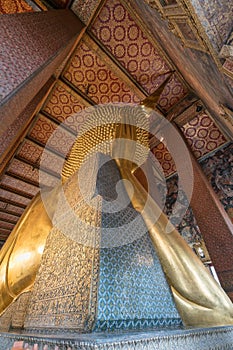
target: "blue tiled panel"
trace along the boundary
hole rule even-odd
[[[154,250],[148,234],[145,234],[143,237],[130,244],[124,246],[112,248],[102,248],[100,256],[100,273],[99,280],[98,301],[97,322],[94,330],[100,330],[122,328],[170,327],[181,325],[181,321],[172,298],[170,289],[167,283],[158,258]]]
[[[124,185],[118,180],[121,180],[120,174],[114,161],[105,156],[101,156],[99,162],[99,170],[97,178],[97,193],[103,197],[102,216],[102,239],[100,253],[100,268],[98,294],[98,305],[96,321],[94,329],[97,331],[103,330],[144,328],[149,327],[170,327],[181,325],[181,320],[175,306],[170,289],[167,283],[158,258],[155,252],[144,222],[138,212],[135,211],[127,197]],[[114,236],[114,240],[108,239],[108,232]],[[109,230],[114,227],[114,231]]]

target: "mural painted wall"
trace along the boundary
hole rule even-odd
[[[231,143],[217,151],[211,156],[201,161],[200,164],[204,172],[212,186],[224,208],[233,222],[233,143]]]
[[[233,142],[223,147],[210,156],[200,161],[200,164],[204,172],[212,186],[224,208],[233,222]],[[170,218],[172,214],[173,219],[172,220],[180,233],[190,246],[191,246],[202,238],[201,233],[191,208],[189,207],[180,223],[180,213],[178,209],[175,213],[173,209],[178,195],[178,178],[176,174],[167,180],[167,193],[164,211]],[[187,205],[187,198],[183,192],[183,205]],[[180,211],[182,210],[182,206],[180,204]]]
[[[184,192],[180,190],[181,203],[174,212],[175,203],[177,199],[179,187],[178,189],[178,177],[176,174],[167,180],[167,193],[164,211],[170,219],[172,215],[171,220],[175,226],[182,236],[192,248],[193,244],[202,239],[202,236],[193,213],[191,207],[189,207],[187,202],[187,198]],[[188,207],[187,210],[181,221],[180,219],[183,211],[184,206]]]
[[[191,0],[191,2],[199,19],[207,34],[211,43],[216,50],[219,51],[224,43],[226,42],[231,31],[233,23],[233,19],[232,14],[233,6],[231,1],[219,0],[213,0],[209,1],[201,0]]]

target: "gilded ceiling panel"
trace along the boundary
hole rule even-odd
[[[158,104],[161,108],[162,110],[166,112],[173,106],[177,103],[188,93],[188,89],[183,85],[177,76],[178,75],[173,74],[171,78],[165,87],[159,99]]]
[[[88,103],[66,85],[59,81],[54,88],[44,106],[41,111],[44,111],[56,119],[60,122],[65,122],[66,125],[77,132],[79,131],[81,126],[84,121],[84,117],[77,114],[89,105]]]
[[[28,12],[32,12],[33,10],[33,9],[26,1],[22,0],[0,0],[0,14],[8,14],[17,13]]]
[[[113,102],[138,103],[140,100],[139,93],[137,96],[134,92],[124,81],[126,76],[124,80],[119,77],[118,73],[119,69],[111,62],[112,67],[110,68],[108,64],[110,62],[106,55],[104,57],[102,52],[97,48],[96,44],[86,37],[85,38],[78,47],[67,68],[63,74],[64,78],[76,87],[96,104],[103,104]]]
[[[206,113],[201,113],[203,114],[198,115],[193,119],[184,125],[183,124],[182,130],[196,157],[199,158],[212,151],[227,142],[226,138],[224,136],[212,120]]]
[[[37,141],[41,142],[43,145],[47,145],[62,154],[67,155],[71,146],[73,145],[74,138],[68,131],[62,128],[58,128],[58,125],[50,120],[46,117],[40,114],[39,117],[35,123],[29,135],[31,137]],[[50,138],[53,134],[53,136],[50,140]]]
[[[169,66],[161,56],[156,48],[141,29],[131,16],[130,14],[119,0],[107,0],[91,28],[92,31],[101,42],[126,69],[147,92],[147,93],[151,93],[164,81],[165,77],[164,74],[172,69]],[[164,76],[157,77],[162,74]]]
[[[35,165],[40,163],[39,162],[39,161],[43,152],[44,148],[40,146],[29,140],[25,139],[20,149],[17,154],[19,156],[27,160],[33,162]]]
[[[162,83],[167,77],[166,73],[174,69],[170,65],[160,51],[158,47],[150,40],[148,35],[144,32],[119,0],[107,0],[94,22],[91,29],[94,34],[100,41],[111,53],[130,74],[145,90],[149,94],[153,93]],[[175,75],[174,75],[166,87],[160,99],[159,104],[163,111],[167,111],[182,98],[186,95],[187,89]]]
[[[161,141],[157,146],[154,147],[151,151],[162,167],[164,174],[165,177],[167,177],[171,175],[176,172],[176,167],[173,159],[170,153],[166,147]]]

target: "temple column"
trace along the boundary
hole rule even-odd
[[[178,129],[187,146],[191,160],[193,169],[193,190],[190,204],[202,234],[209,253],[219,278],[221,285],[231,299],[233,300],[233,226],[228,216],[213,189],[207,179],[181,131]]]
[[[5,132],[44,85],[67,56],[79,35],[82,33],[84,26],[80,20],[69,10],[49,10],[51,11],[7,15],[1,16],[0,26],[1,36],[1,41],[2,81],[0,99],[1,125],[0,136]]]

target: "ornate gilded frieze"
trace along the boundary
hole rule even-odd
[[[99,251],[100,219],[99,212],[101,203],[96,199],[97,210],[85,203],[83,197],[83,193],[77,187],[78,180],[75,173],[67,182],[60,194],[56,213],[53,221],[54,227],[49,234],[42,259],[41,266],[36,279],[26,318],[25,327],[27,330],[40,329],[46,330],[55,329],[62,329],[66,331],[90,331],[94,322],[96,311],[96,306],[97,290],[99,271]],[[89,174],[85,173],[86,177],[86,186],[92,190],[95,182],[95,173]]]
[[[233,126],[233,111],[228,108],[225,106],[221,104],[220,105],[220,113],[221,117],[222,117]]]
[[[201,25],[195,20],[195,16],[194,12],[186,0],[146,0],[147,3],[152,7],[158,10],[164,19],[168,20],[169,24],[169,28],[181,41],[184,46],[205,52],[208,52],[208,46],[206,45],[205,38],[203,38],[203,33]]]
[[[222,69],[223,73],[229,78],[231,79],[230,82],[230,84],[233,90],[233,29],[225,45],[223,45],[221,50],[219,54],[219,57],[223,60]]]

